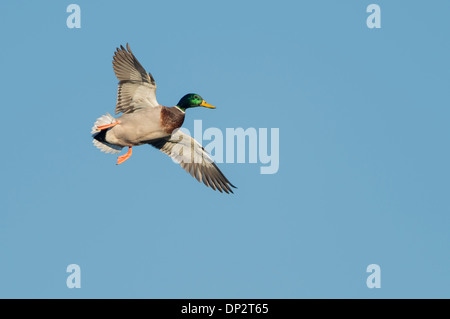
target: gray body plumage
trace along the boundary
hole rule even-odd
[[[140,109],[132,113],[126,113],[116,119],[121,123],[109,129],[106,135],[106,141],[111,144],[119,145],[123,147],[128,146],[136,146],[145,144],[149,141],[169,136],[171,136],[161,128],[160,122],[160,117],[161,107]]]
[[[196,179],[215,190],[233,193],[230,187],[234,187],[223,174],[202,146],[190,136],[178,130],[168,133],[167,128],[162,125],[161,116],[163,107],[157,102],[155,93],[156,89],[156,84],[152,75],[145,70],[134,56],[127,44],[127,50],[121,46],[115,53],[113,64],[114,72],[119,80],[117,97],[116,114],[124,113],[116,119],[109,114],[104,115],[97,119],[92,129],[93,139],[93,144],[101,150],[107,153],[119,153],[123,147],[131,147],[146,144],[150,144],[169,156]],[[119,123],[105,131],[98,131],[97,126],[115,123]],[[176,112],[181,112],[184,120],[184,112],[176,108]]]

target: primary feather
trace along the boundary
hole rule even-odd
[[[193,138],[179,130],[184,120],[186,109],[199,106],[215,108],[207,103],[197,94],[192,93],[184,96],[175,107],[166,107],[159,104],[156,99],[156,84],[152,75],[145,70],[136,58],[127,43],[126,49],[122,46],[116,50],[113,59],[113,69],[119,81],[115,114],[123,113],[120,117],[115,118],[108,114],[97,119],[92,130],[94,145],[104,152],[111,153],[118,153],[124,147],[129,147],[128,153],[119,157],[118,164],[122,163],[130,157],[132,147],[144,144],[150,144],[169,156],[196,179],[215,190],[228,193],[233,193],[232,188],[236,188],[223,174],[202,146]]]

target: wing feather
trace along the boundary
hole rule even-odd
[[[224,175],[201,145],[194,139],[190,136],[177,129],[171,136],[155,140],[148,143],[169,156],[175,161],[180,164],[180,166],[194,178],[215,190],[219,190],[220,192],[233,193],[231,187],[236,188]]]
[[[132,52],[128,44],[126,49],[122,46],[119,47],[115,53],[113,59],[113,67],[115,74],[119,81],[118,87],[116,108],[115,113],[131,113],[139,109],[146,107],[157,107],[159,104],[156,99],[156,84],[153,76],[144,69]]]

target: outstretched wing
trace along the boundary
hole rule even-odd
[[[189,173],[200,182],[203,181],[204,184],[216,190],[234,193],[230,187],[237,188],[233,185],[232,185],[220,170],[204,149],[195,139],[177,129],[171,136],[155,140],[149,142],[149,144],[160,150],[169,156],[180,165],[183,169]]]
[[[126,113],[131,113],[138,109],[148,107],[155,107],[160,106],[155,97],[156,84],[152,75],[146,71],[132,53],[128,44],[126,50],[122,45],[115,53],[113,59],[113,67],[115,74],[119,81],[118,88],[116,109],[115,112],[117,114],[121,112]]]

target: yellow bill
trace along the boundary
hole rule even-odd
[[[199,105],[201,106],[214,109],[216,108],[215,106],[211,105],[206,102],[204,101],[206,100],[202,100],[202,103]]]

